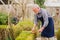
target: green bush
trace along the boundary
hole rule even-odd
[[[15,26],[13,26],[14,33],[15,39],[21,32],[22,31],[31,31],[31,30],[33,26],[33,22],[29,20],[25,20],[20,22]]]
[[[59,29],[56,34],[57,38],[57,40],[60,40],[60,29]]]
[[[22,21],[17,24],[17,28],[19,25],[21,29],[24,30],[30,31],[31,30],[33,26],[33,22],[28,20],[24,20],[26,21]]]
[[[33,40],[33,34],[30,33],[32,32],[26,31],[22,31],[18,37],[17,36],[16,40]]]
[[[0,12],[0,25],[7,25],[8,21],[8,15],[6,13]]]
[[[19,22],[19,19],[16,17],[11,17],[11,23],[15,25]]]
[[[41,7],[45,8],[44,4],[45,0],[35,0],[35,3],[39,5]]]

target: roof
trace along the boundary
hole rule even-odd
[[[51,2],[47,1],[43,4],[47,7],[60,7],[60,2]]]

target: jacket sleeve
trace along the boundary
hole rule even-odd
[[[37,15],[34,15],[34,24],[38,24],[38,22]]]
[[[44,22],[43,27],[47,27],[48,23],[49,23],[48,18],[48,16],[47,11],[44,11],[42,15],[44,20]]]

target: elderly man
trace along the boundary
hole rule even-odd
[[[35,5],[35,7],[34,5],[32,9],[35,13],[35,14],[34,18],[35,16],[34,21],[34,26],[32,30],[32,32],[33,34],[35,29],[38,25],[38,20],[40,20],[42,24],[41,28],[37,31],[41,32],[41,40],[54,40],[54,24],[53,19],[49,13],[44,9],[41,8],[37,5]]]

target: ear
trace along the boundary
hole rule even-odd
[[[37,8],[40,10],[40,8],[38,6]]]

